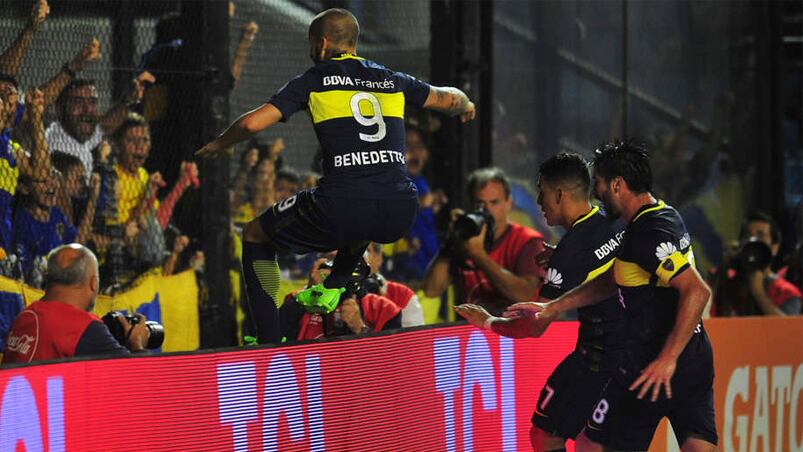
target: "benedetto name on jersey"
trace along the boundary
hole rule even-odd
[[[374,151],[367,151],[353,152],[334,156],[334,167],[346,167],[353,166],[372,165],[382,163],[398,163],[405,164],[405,160],[404,153],[398,151],[388,150],[376,150]]]

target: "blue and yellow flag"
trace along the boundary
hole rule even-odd
[[[187,271],[167,277],[156,274],[149,274],[141,278],[133,288],[112,297],[102,295],[97,297],[94,313],[100,317],[113,310],[142,313],[149,320],[161,323],[165,330],[165,338],[161,351],[167,352],[197,350],[200,346],[200,335],[198,306],[199,294],[194,270]],[[0,276],[0,340],[4,349],[6,337],[14,318],[26,306],[42,297],[43,292],[29,287],[17,281]]]

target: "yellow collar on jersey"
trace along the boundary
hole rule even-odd
[[[645,209],[640,212],[635,216],[631,222],[634,222],[643,215],[649,212],[660,210],[666,207],[666,203],[662,200],[658,200],[657,204],[651,207]]]
[[[598,206],[594,206],[588,213],[582,216],[578,219],[572,223],[572,227],[573,227],[582,222],[593,216],[593,215],[599,211],[599,207]]]
[[[339,61],[347,59],[351,59],[364,60],[364,58],[348,53],[344,53],[337,57],[331,58],[331,60]]]

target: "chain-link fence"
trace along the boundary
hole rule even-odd
[[[144,94],[159,91],[163,77],[154,78],[146,60],[160,50],[151,33],[160,15],[166,12],[164,3],[139,1],[140,8],[128,19],[133,2],[107,3],[76,2],[55,4],[53,12],[46,1],[13,2],[1,13],[3,46],[0,69],[3,74],[3,185],[3,273],[41,288],[47,252],[59,245],[72,242],[84,243],[95,251],[101,264],[102,287],[110,291],[125,287],[144,272],[171,274],[194,263],[189,250],[191,239],[172,226],[172,212],[184,191],[198,186],[197,171],[193,163],[181,163],[166,172],[163,162],[176,143],[152,139],[153,121],[157,119],[160,98]],[[177,162],[188,160],[185,152]]]
[[[210,225],[205,216],[212,212],[225,224],[242,225],[266,208],[304,186],[313,185],[320,174],[317,139],[308,120],[301,114],[237,147],[227,179],[204,179],[215,172],[199,171],[191,153],[220,131],[220,125],[262,104],[286,82],[310,67],[307,32],[311,18],[330,3],[282,0],[223,2],[184,2],[137,0],[113,2],[6,2],[0,16],[2,112],[2,159],[0,163],[0,193],[2,197],[1,274],[42,288],[48,251],[64,243],[81,242],[99,256],[102,292],[117,293],[133,287],[142,275],[170,275],[188,269],[202,270],[210,260],[238,270],[238,228],[234,228],[217,256],[204,255]],[[360,55],[426,80],[429,74],[429,2],[421,0],[395,3],[352,1],[347,5],[361,21]],[[222,40],[228,39],[229,68],[216,67],[209,55]],[[213,193],[230,191],[231,207],[206,198],[202,185],[214,184]],[[228,7],[228,30],[210,30],[210,16]],[[307,269],[292,255],[286,260],[294,269],[285,276],[306,278]],[[220,82],[228,87],[227,95],[210,94],[209,83]],[[238,287],[234,287],[235,294],[224,309],[233,309]]]

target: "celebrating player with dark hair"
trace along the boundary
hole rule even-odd
[[[617,295],[625,307],[625,356],[601,396],[577,442],[577,450],[647,450],[661,417],[668,417],[683,451],[714,451],[717,441],[713,402],[713,359],[711,345],[701,321],[702,313],[712,294],[695,268],[690,237],[678,212],[650,194],[652,179],[648,156],[643,147],[629,142],[613,142],[599,148],[594,161],[595,191],[609,216],[620,216],[628,223],[612,268],[600,276],[558,298],[537,314],[539,320],[532,334],[539,335],[551,321],[567,310],[594,304],[603,299]],[[510,309],[540,311],[541,307],[531,304],[517,304]]]
[[[355,55],[360,25],[349,11],[335,8],[319,13],[309,26],[310,57],[316,65],[288,83],[267,102],[237,119],[224,133],[197,152],[198,156],[209,157],[229,154],[231,146],[280,121],[285,121],[298,110],[308,110],[324,154],[324,174],[317,189],[304,190],[274,205],[245,227],[243,240],[243,268],[251,313],[259,343],[278,342],[280,338],[276,304],[280,275],[276,257],[277,250],[287,250],[297,253],[338,250],[331,275],[318,287],[309,288],[317,297],[338,297],[369,242],[391,243],[402,237],[413,223],[418,206],[417,192],[407,174],[404,156],[404,112],[406,103],[439,111],[469,121],[475,116],[474,105],[463,92],[455,88],[435,87]],[[355,223],[353,218],[363,218],[363,222]]]
[[[624,346],[623,335],[624,308],[615,297],[610,297],[598,304],[580,308],[578,313],[580,325],[575,351],[566,357],[552,373],[542,390],[532,418],[531,440],[534,451],[551,451],[564,450],[566,438],[576,438],[594,409],[600,394],[619,364],[620,356]],[[546,160],[539,169],[538,201],[548,225],[560,226],[567,231],[549,258],[545,281],[538,301],[547,302],[607,271],[612,265],[621,234],[615,224],[607,220],[590,202],[591,186],[587,163],[580,155],[561,153]],[[458,313],[477,326],[489,325],[496,334],[512,337],[529,337],[539,320],[532,317],[514,318],[494,318],[478,306],[462,305],[455,308]]]

